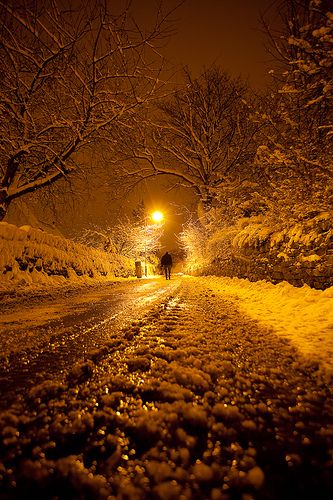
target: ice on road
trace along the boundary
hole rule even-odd
[[[153,305],[168,297],[179,285],[179,278],[167,283],[160,279],[149,279],[145,280],[129,280],[85,287],[72,287],[56,289],[35,289],[32,294],[22,293],[8,294],[1,304],[0,329],[1,350],[0,355],[0,390],[2,394],[0,408],[17,393],[34,385],[45,378],[59,378],[70,367],[94,348],[102,346],[115,335],[120,328],[141,316]]]

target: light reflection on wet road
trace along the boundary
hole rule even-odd
[[[1,339],[1,355],[0,378],[1,406],[6,405],[15,395],[48,378],[61,378],[64,372],[77,361],[84,358],[87,352],[101,347],[111,341],[121,329],[142,317],[151,308],[174,293],[180,284],[179,276],[167,282],[161,277],[146,280],[115,282],[88,290],[68,291],[66,298],[62,293],[47,297],[41,297],[15,302],[7,306],[1,315],[0,323]]]

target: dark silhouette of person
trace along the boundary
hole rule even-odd
[[[172,265],[172,256],[167,252],[162,256],[161,261],[161,266],[164,270],[166,278],[170,280],[171,269]]]

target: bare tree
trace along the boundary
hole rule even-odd
[[[200,272],[207,263],[208,253],[207,251],[211,233],[209,228],[194,216],[187,220],[178,236],[178,242],[184,254],[186,271],[192,273]]]
[[[0,164],[0,220],[4,217],[10,203],[15,199],[51,184],[79,169],[84,157],[84,149],[92,145],[96,146],[99,140],[112,142],[117,124],[126,126],[126,122],[143,103],[147,103],[162,85],[161,80],[162,60],[156,48],[159,40],[168,35],[167,15],[163,14],[161,9],[157,10],[155,23],[150,32],[142,31],[130,14],[130,1],[122,12],[110,11],[113,2],[73,0],[0,0]]]
[[[144,259],[149,261],[159,247],[161,238],[163,233],[163,224],[154,224],[149,221],[148,217],[140,221],[136,221],[125,217],[115,224],[106,228],[94,227],[86,229],[80,237],[78,241],[86,245],[101,249],[107,252],[121,255],[133,259]]]
[[[209,209],[218,190],[239,184],[249,178],[252,161],[256,150],[254,138],[260,124],[251,122],[252,109],[248,101],[247,85],[240,78],[233,78],[215,67],[211,67],[198,78],[194,80],[189,72],[185,70],[185,85],[170,98],[160,102],[155,121],[147,120],[148,126],[144,127],[145,118],[143,117],[141,125],[141,135],[128,144],[129,155],[136,160],[136,164],[129,166],[130,157],[124,158],[125,162],[123,173],[130,185],[143,179],[158,176],[167,176],[174,179],[174,185],[192,189],[198,196],[198,200]]]

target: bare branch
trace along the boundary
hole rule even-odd
[[[125,130],[129,121],[139,108],[153,99],[164,85],[160,75],[163,61],[156,48],[156,44],[164,29],[164,24],[168,22],[168,15],[162,16],[158,9],[155,28],[144,33],[130,15],[129,5],[121,12],[114,16],[108,2],[97,0],[93,3],[81,1],[70,3],[66,9],[61,0],[35,2],[34,10],[29,10],[28,3],[14,0],[0,1],[0,55],[2,63],[0,74],[0,134],[1,138],[0,151],[0,217],[3,217],[11,201],[16,198],[57,181],[62,176],[77,172],[77,162],[73,161],[73,156],[92,142],[104,141],[112,135],[116,123]]]
[[[156,119],[148,119],[142,115],[137,133],[126,146],[126,152],[132,152],[124,157],[123,177],[131,184],[150,177],[163,175],[179,179],[181,184],[195,191],[206,204],[212,203],[217,186],[221,186],[234,176],[242,175],[250,167],[255,155],[256,148],[254,139],[255,135],[262,125],[251,122],[249,108],[244,100],[247,93],[247,86],[239,79],[234,79],[214,67],[204,72],[199,79],[193,79],[186,69],[184,87],[170,98],[160,101],[155,112]],[[138,162],[129,167],[130,156]]]

